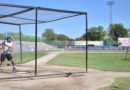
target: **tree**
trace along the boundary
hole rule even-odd
[[[6,33],[10,36],[19,36],[19,33],[15,32],[8,32]],[[23,35],[22,31],[21,34],[22,35]]]
[[[112,40],[117,41],[119,37],[128,37],[128,33],[127,28],[126,30],[122,24],[111,24],[110,27],[110,35],[112,39]]]
[[[43,40],[56,40],[56,35],[53,30],[54,29],[46,29],[44,33],[43,31],[42,37],[45,39]]]
[[[0,40],[4,40],[5,38],[5,34],[4,33],[0,33]]]
[[[86,33],[84,34],[80,37],[75,40],[86,40],[87,35],[88,35],[88,40],[95,41],[103,40],[105,35],[105,31],[104,33],[103,28],[102,26],[97,26],[99,27],[90,27],[92,28],[88,29],[88,33],[86,36]]]
[[[58,41],[62,41],[69,40],[69,37],[63,34],[57,34],[56,37],[57,42]]]
[[[85,32],[81,37],[75,39],[79,41],[86,40],[86,36],[87,36]]]
[[[105,31],[104,33],[103,28],[102,26],[97,26],[99,27],[92,27],[89,29],[88,30],[88,40],[95,41],[103,40],[105,35]]]

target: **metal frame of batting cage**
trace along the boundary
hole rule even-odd
[[[87,34],[86,39],[86,68],[85,66],[86,70],[87,71],[81,72],[74,72],[71,74],[84,73],[88,72],[88,55],[87,40],[88,42],[87,38],[88,40],[87,35],[88,37],[87,33],[88,35],[87,31],[88,31],[87,13],[85,12],[72,11],[66,10],[54,9],[48,8],[38,7],[28,6],[18,5],[10,4],[0,3],[0,6],[14,7],[17,8],[26,8],[26,9],[19,12],[13,13],[14,14],[0,16],[0,18],[9,17],[13,17],[15,15],[21,14],[25,12],[27,12],[31,10],[35,10],[35,23],[25,23],[19,24],[12,22],[6,22],[0,21],[0,23],[5,24],[15,25],[19,27],[19,33],[20,39],[19,37],[20,41],[20,46],[21,58],[20,56],[21,60],[21,64],[22,62],[22,45],[21,30],[21,25],[34,24],[35,24],[35,75],[33,76],[26,76],[14,77],[10,77],[0,78],[0,80],[6,79],[10,79],[25,78],[38,77],[47,76],[62,75],[66,74],[65,73],[53,74],[41,75],[37,75],[37,38],[38,24],[51,22],[60,20],[73,17],[83,15],[86,17],[85,24],[86,22],[85,28],[86,28],[85,32],[86,30],[86,36]],[[77,14],[75,15],[69,16],[61,18],[60,18],[50,21],[47,22],[41,21],[38,20],[38,10],[42,10],[56,12],[66,13]],[[22,18],[20,19],[25,19],[26,21],[26,18]]]

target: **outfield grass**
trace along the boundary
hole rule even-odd
[[[107,54],[105,53],[101,54],[99,53],[95,53],[93,54],[89,54],[88,61],[89,59],[88,64],[88,66],[91,68],[93,68],[102,70],[107,71],[123,71],[121,72],[125,71],[123,72],[129,72],[130,70],[130,60],[124,60],[125,56],[125,54],[119,53],[111,53]]]
[[[21,63],[25,63],[31,61],[35,59],[35,52],[23,52],[23,62]],[[15,63],[20,63],[20,53],[18,51],[17,53],[13,53],[12,55],[15,61]],[[47,53],[44,52],[46,51],[38,51],[38,58],[39,58],[47,54]],[[9,63],[11,62],[8,62],[6,59],[6,63]]]
[[[113,84],[109,86],[104,88],[100,88],[99,90],[130,90],[130,77],[125,77],[123,78],[117,78]]]
[[[85,66],[85,54],[84,53],[82,54],[75,53],[73,54],[62,54],[56,57],[52,60],[48,62],[48,64],[61,65],[74,66]]]
[[[89,53],[88,56],[88,66],[89,68],[93,68],[106,71],[117,71],[126,72],[130,72],[130,60],[124,60],[125,56],[125,54],[119,53],[101,53],[103,54],[97,53]],[[86,57],[85,53],[76,53],[70,54],[71,53],[67,54],[62,54],[58,56],[52,60],[47,63],[50,64],[58,65],[73,66],[80,66],[84,67],[85,65],[85,61],[86,63],[85,59]]]

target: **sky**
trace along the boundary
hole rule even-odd
[[[109,25],[109,6],[107,5],[107,1],[109,0],[0,0],[1,3],[15,4],[22,5],[37,6],[50,8],[61,9],[77,11],[81,11],[89,13],[88,14],[88,28],[98,26],[103,26],[106,31]],[[55,33],[60,34],[64,34],[72,38],[76,38],[81,36],[84,32],[85,34],[85,17],[83,16],[78,16],[80,17],[76,17],[68,19],[55,22],[46,24],[42,24],[38,25],[38,36],[41,36],[43,32],[44,32],[46,28],[54,29]],[[121,23],[123,24],[125,28],[130,28],[130,0],[114,0],[115,2],[114,6],[113,7],[113,23]],[[22,32],[26,35],[34,35],[34,29],[35,27],[31,25],[25,25],[27,26],[22,26]],[[0,32],[6,32],[13,29],[14,31],[14,32],[18,30],[18,27],[11,26],[7,25],[0,24],[1,29]]]

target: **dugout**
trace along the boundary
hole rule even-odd
[[[84,16],[86,17],[85,23],[86,23],[84,27],[86,28],[86,34],[87,32],[87,13],[85,12],[74,11],[64,10],[55,9],[40,7],[27,6],[19,5],[10,4],[0,3],[0,22],[1,24],[5,24],[5,25],[7,24],[17,26],[19,28],[20,44],[20,48],[21,56],[20,54],[21,61],[22,63],[22,51],[23,53],[22,48],[21,31],[21,26],[26,25],[34,24],[35,26],[35,58],[34,77],[38,76],[37,73],[37,45],[38,29],[38,24],[43,24],[51,22],[58,21],[64,19],[70,18],[83,15]],[[88,67],[87,63],[88,59],[87,58],[87,46],[86,48],[86,71],[84,72],[87,72],[87,65]],[[86,46],[87,44],[87,36],[86,38]],[[39,75],[42,76],[47,76],[45,75]],[[17,76],[16,78],[18,78]]]

